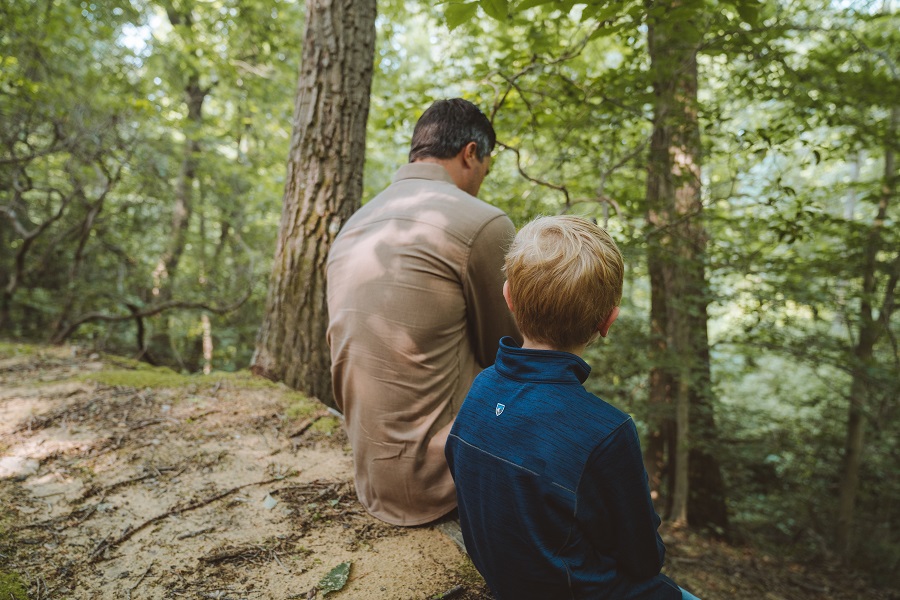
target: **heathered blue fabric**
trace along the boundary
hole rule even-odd
[[[502,338],[495,364],[478,375],[452,427],[444,452],[456,485],[461,526],[468,553],[498,600],[615,599],[681,599],[680,589],[660,572],[666,550],[657,532],[660,521],[652,506],[637,433],[631,417],[586,391],[582,385],[591,369],[580,357],[566,352],[522,349],[510,338]]]

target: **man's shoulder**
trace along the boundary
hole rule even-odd
[[[405,201],[427,204],[448,204],[455,207],[465,209],[469,214],[476,215],[481,218],[501,216],[506,214],[503,210],[462,190],[455,185],[444,181],[424,179],[404,179],[393,183],[373,200],[382,202]]]
[[[395,182],[358,210],[347,222],[344,227],[350,229],[385,221],[405,221],[422,223],[448,232],[469,241],[494,221],[502,222],[504,231],[512,228],[511,221],[503,210],[473,196],[446,182],[422,179],[404,179]]]

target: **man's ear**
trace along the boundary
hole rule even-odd
[[[468,167],[472,166],[473,162],[479,163],[482,162],[478,160],[477,153],[478,148],[476,142],[472,141],[467,144],[466,145],[461,152],[464,164]]]
[[[601,323],[598,327],[598,331],[601,337],[607,337],[608,332],[610,328],[613,323],[617,318],[619,314],[619,307],[615,306],[611,312],[608,318]]]
[[[509,290],[508,280],[503,283],[503,295],[505,299],[510,312],[515,312],[513,306]]]

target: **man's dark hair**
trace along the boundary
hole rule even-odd
[[[469,143],[474,141],[477,145],[476,156],[480,161],[493,150],[496,142],[496,136],[490,121],[474,104],[464,99],[457,98],[435,101],[422,115],[415,126],[409,156],[410,163],[425,158],[445,159],[454,157]]]

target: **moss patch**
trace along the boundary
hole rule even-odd
[[[179,388],[189,386],[211,386],[226,384],[245,390],[269,390],[296,399],[307,400],[303,394],[294,391],[286,386],[255,375],[246,370],[235,372],[215,372],[208,375],[179,373],[167,367],[157,367],[122,357],[103,356],[103,361],[116,367],[82,375],[79,379],[99,382],[103,384],[140,388],[149,387],[158,387]]]
[[[285,411],[285,415],[288,420],[302,420],[310,418],[323,409],[323,405],[314,400],[308,398],[297,391],[286,394],[288,402]]]
[[[27,593],[26,588],[18,574],[14,573],[10,573],[0,572],[0,598],[15,600],[27,600]]]
[[[37,345],[10,342],[0,340],[0,359],[5,359],[23,356],[36,356],[40,354],[44,348]]]
[[[79,376],[78,380],[98,382],[105,385],[137,388],[142,389],[150,387],[155,388],[181,388],[202,383],[198,376],[182,375],[162,366],[149,369],[132,370],[124,369],[107,369]]]
[[[333,435],[335,431],[341,429],[341,421],[337,418],[333,416],[328,416],[317,420],[311,427],[309,430],[329,436]]]
[[[215,373],[204,377],[219,379],[233,384],[243,389],[269,390],[287,392],[291,389],[283,384],[274,382],[263,377],[254,375],[249,370],[242,370],[235,372],[227,372]]]

